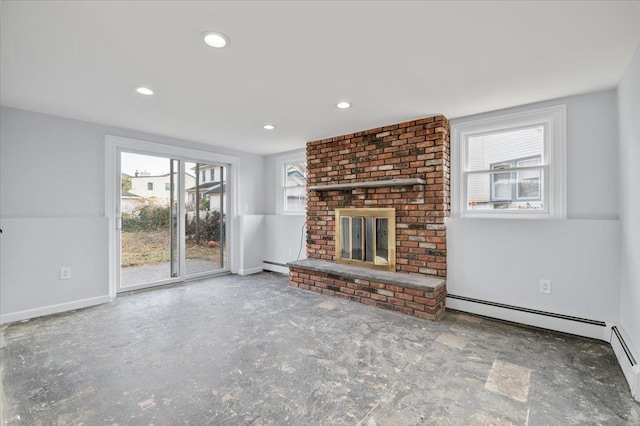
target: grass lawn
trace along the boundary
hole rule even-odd
[[[170,251],[168,230],[163,230],[122,232],[122,249],[121,266],[125,267],[154,264],[168,262],[170,259]],[[193,239],[186,242],[186,259],[193,259],[214,261],[217,265],[220,254],[218,247],[210,248],[205,245],[196,245]]]

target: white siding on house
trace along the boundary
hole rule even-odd
[[[129,192],[145,199],[153,199],[154,202],[161,205],[165,205],[169,203],[170,197],[170,191],[167,185],[170,184],[170,174],[168,173],[163,175],[147,176],[135,176],[131,177],[131,188]],[[185,176],[185,188],[195,185],[195,178],[187,173]],[[153,189],[151,190],[148,189],[151,182]],[[176,177],[174,175],[174,182],[177,183]]]

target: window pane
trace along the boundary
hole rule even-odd
[[[512,192],[513,185],[511,173],[495,173],[491,175],[492,183],[492,200],[512,200]],[[492,165],[491,169],[496,170],[502,170],[512,168],[512,162],[506,162],[500,164]]]
[[[515,211],[530,210],[540,210],[544,209],[542,193],[543,170],[526,171],[509,173],[499,172],[488,172],[467,175],[467,209],[478,211],[508,210]]]
[[[291,188],[285,188],[285,209],[288,211],[304,211],[306,207],[306,188],[296,187]]]
[[[307,172],[306,161],[284,164],[284,194],[285,198],[284,203],[284,211],[305,211],[307,198],[306,190],[307,178]]]
[[[373,245],[374,241],[373,234],[373,217],[365,217],[365,261],[369,262],[373,262],[373,258],[374,254]]]
[[[353,217],[351,221],[351,231],[352,253],[352,259],[357,260],[363,260],[363,252],[362,248],[363,238],[362,234],[363,230],[363,224],[362,226],[363,218],[361,217]]]
[[[541,125],[528,128],[475,136],[468,137],[468,147],[467,169],[468,171],[490,170],[493,165],[500,163],[509,163],[516,159],[532,157],[537,157],[542,158],[544,146],[544,127]],[[516,163],[512,163],[510,167],[515,167]]]
[[[307,180],[307,171],[306,160],[305,162],[285,164],[286,171],[285,182],[285,186],[289,187],[292,186],[306,186]]]
[[[517,173],[517,199],[522,200],[520,199],[535,200],[541,198],[541,175],[539,170],[533,170],[529,171],[522,171]],[[522,167],[535,166],[540,164],[540,158],[533,158],[518,161],[517,163],[518,167]]]
[[[376,255],[375,264],[389,264],[388,245],[388,219],[384,218],[376,218]]]
[[[539,199],[541,195],[540,186],[540,180],[539,176],[540,172],[528,172],[531,173],[536,173],[538,176],[534,178],[523,179],[519,178],[517,188],[517,196],[518,200],[527,199]]]
[[[511,173],[500,173],[493,175],[493,200],[512,200],[512,188]]]
[[[345,259],[350,259],[350,222],[349,217],[341,217],[341,257]]]

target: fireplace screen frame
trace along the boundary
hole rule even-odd
[[[342,208],[340,209],[335,209],[335,262],[338,263],[378,270],[395,271],[396,267],[396,237],[395,208]],[[362,255],[363,260],[353,259],[353,251],[348,259],[342,257],[342,237],[343,233],[342,224],[342,219],[347,217],[352,218],[372,218],[373,230],[371,233],[374,239],[372,243],[373,250],[372,261],[364,260],[365,254]],[[376,236],[377,219],[383,219],[387,220],[387,253],[388,259],[387,263],[379,263],[376,251]],[[350,218],[349,241],[350,248],[353,246],[352,228],[351,228],[353,220]],[[361,237],[361,248],[363,254],[365,251],[366,237]]]

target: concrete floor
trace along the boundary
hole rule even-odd
[[[134,285],[154,282],[171,278],[171,269],[169,261],[164,263],[146,265],[132,266],[121,268],[121,281],[123,287]],[[197,259],[186,259],[186,264],[185,268],[186,274],[195,274],[203,272],[211,272],[220,269],[219,264],[209,261]]]
[[[639,425],[640,405],[633,401],[610,347],[602,342],[510,325],[450,311],[441,322],[433,322],[287,287],[286,276],[265,273],[248,277],[226,276],[155,290],[130,294],[101,306],[5,326],[1,343],[6,421],[13,425],[170,425],[183,424],[206,425],[468,425]]]

